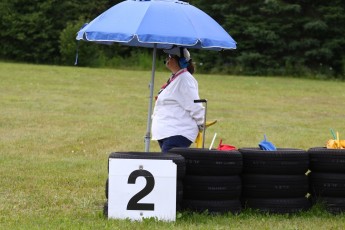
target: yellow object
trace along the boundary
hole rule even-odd
[[[202,132],[199,132],[195,141],[196,145],[196,148],[202,148],[202,141],[203,139]]]
[[[195,141],[196,144],[196,148],[202,148],[203,138],[202,131],[201,132],[200,130],[198,134]],[[207,128],[212,125],[216,123],[217,121],[218,120],[213,120],[215,121],[206,122],[206,127],[204,128]]]
[[[345,140],[339,140],[339,134],[337,131],[337,140],[331,139],[327,141],[326,145],[327,149],[344,149],[345,147]]]
[[[338,140],[340,141],[336,140],[330,139],[326,144],[327,149],[344,149],[345,147],[345,140]]]

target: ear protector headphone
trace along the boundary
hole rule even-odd
[[[187,68],[189,64],[185,57],[184,56],[183,47],[180,47],[180,53],[179,64],[181,68]]]

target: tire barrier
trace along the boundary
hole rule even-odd
[[[311,193],[312,195],[318,197],[345,197],[345,174],[326,173],[312,172],[310,173]]]
[[[260,210],[261,212],[279,214],[292,214],[303,211],[306,211],[310,209],[311,205],[310,201],[305,197],[301,197],[297,198],[280,198],[282,199],[274,198],[262,198],[258,199],[254,198],[247,198],[246,201],[247,206],[251,208],[251,209]]]
[[[224,151],[212,150],[196,148],[174,148],[168,152],[178,154],[185,158],[186,168],[186,175],[212,176],[216,176],[237,175],[241,173],[243,165],[241,152],[235,150],[229,151]]]
[[[268,151],[257,148],[242,148],[238,150],[242,153],[243,159],[242,188],[242,203],[244,208],[249,208],[269,213],[288,214],[307,210],[311,207],[311,203],[306,197],[308,193],[309,189],[308,177],[306,175],[309,165],[309,159],[308,154],[305,150],[286,148],[279,148],[273,151]]]
[[[174,148],[169,151],[169,153],[179,154],[185,158],[186,166],[186,174],[183,183],[183,197],[181,209],[184,210],[199,212],[207,212],[213,214],[219,214],[229,212],[236,214],[240,212],[242,208],[240,200],[241,190],[242,185],[240,175],[242,171],[243,162],[241,153],[237,150],[225,151],[211,150],[196,148]]]
[[[241,194],[241,178],[238,176],[204,176],[186,175],[184,181],[184,199],[209,200],[226,200],[237,199]]]
[[[313,197],[312,199],[312,203],[315,204],[319,202],[320,203],[324,205],[327,211],[333,214],[340,214],[345,212],[345,201],[344,197],[319,197],[315,199]]]
[[[242,194],[244,197],[267,198],[290,198],[303,197],[307,194],[309,190],[308,181],[308,177],[305,175],[288,175],[250,174],[242,174],[242,183],[243,185],[242,190],[243,190]]]
[[[103,214],[105,218],[108,218],[108,201],[107,199],[104,203],[103,208]]]
[[[230,200],[192,200],[184,199],[182,202],[183,210],[190,210],[201,213],[206,212],[210,213],[211,214],[218,214],[230,212],[234,214],[236,214],[240,213],[242,209],[241,204],[241,203],[238,199]]]
[[[324,147],[315,147],[308,150],[310,158],[310,191],[312,198],[313,205],[319,202],[323,204],[328,212],[335,214],[345,212],[345,149],[328,149]]]
[[[324,147],[316,147],[314,148],[310,148],[308,151],[310,158],[310,170],[316,172],[338,173],[343,174],[345,173],[345,150],[343,149],[328,149]]]
[[[308,171],[309,163],[309,157],[305,150],[289,148],[279,148],[275,151],[268,151],[260,150],[260,148],[241,148],[238,150],[242,153],[243,161],[243,170],[245,173],[256,174],[261,174],[284,175],[292,175],[303,174]]]
[[[172,160],[177,166],[176,207],[176,211],[184,211],[207,212],[211,214],[220,214],[228,212],[239,214],[245,207],[267,213],[290,214],[308,210],[317,203],[322,203],[331,214],[345,213],[345,149],[328,149],[324,147],[314,147],[307,151],[299,149],[287,148],[279,148],[273,151],[267,151],[256,148],[242,148],[238,150],[224,151],[195,148],[173,148],[167,154],[147,152],[115,152],[110,154],[108,158],[131,159],[141,159]],[[105,185],[105,195],[108,199],[109,184],[108,178]],[[104,215],[107,216],[108,210],[108,201],[106,200],[103,211]],[[309,192],[310,197],[306,196]]]
[[[185,158],[180,155],[171,153],[151,152],[114,152],[109,155],[108,160],[108,174],[109,172],[109,159],[140,159],[163,160],[172,160],[176,164],[177,168],[176,194],[176,209],[178,212],[181,208],[181,204],[183,197],[183,183],[182,181],[185,176],[186,170]],[[109,186],[109,178],[107,178],[105,185],[105,192],[106,200],[104,204],[103,211],[104,216],[108,217],[108,208]]]

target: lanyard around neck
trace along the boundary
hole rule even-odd
[[[161,88],[158,93],[158,95],[172,82],[180,75],[185,72],[187,71],[187,69],[183,69],[179,71],[171,76],[168,80]]]

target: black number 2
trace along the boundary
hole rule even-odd
[[[128,184],[135,184],[137,178],[140,177],[144,177],[146,180],[146,186],[140,191],[132,197],[129,201],[127,205],[127,210],[143,210],[154,211],[154,204],[152,203],[138,203],[138,200],[139,201],[147,195],[153,190],[155,183],[154,177],[153,176],[149,171],[143,170],[134,170],[129,176],[128,180]]]

